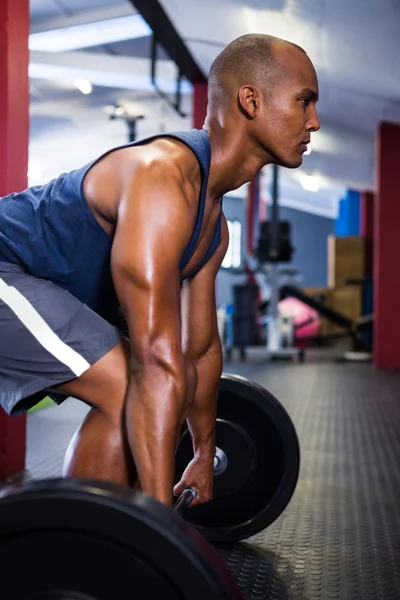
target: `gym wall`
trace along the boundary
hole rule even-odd
[[[280,219],[290,221],[292,225],[292,242],[295,249],[292,262],[287,263],[301,271],[302,280],[299,282],[301,286],[312,287],[327,287],[327,237],[334,232],[334,220],[283,206],[279,208],[280,214]],[[229,304],[233,301],[232,286],[242,283],[246,280],[245,275],[236,275],[221,269],[217,277],[217,305]],[[246,246],[245,229],[245,204],[243,198],[227,197],[224,200],[224,212],[227,220],[239,220],[242,224],[242,250],[244,251]]]
[[[242,283],[246,280],[246,275],[235,275],[224,270],[220,270],[217,276],[217,281],[216,285],[217,289],[217,305],[225,305],[230,303],[233,301],[232,290],[232,286]],[[242,226],[242,237],[241,241],[242,253],[242,259],[243,261],[246,244],[245,219],[245,201],[241,198],[228,196],[223,199],[223,208],[226,219],[233,221],[237,220],[241,222]]]
[[[327,237],[334,232],[334,220],[332,219],[282,206],[279,208],[280,220],[290,220],[292,227],[292,244],[295,249],[290,266],[299,269],[301,276],[300,286],[313,287],[325,287],[327,283]]]

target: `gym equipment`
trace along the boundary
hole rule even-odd
[[[234,309],[232,317],[233,323],[233,347],[239,348],[240,350],[250,346],[258,345],[259,341],[259,329],[257,321],[258,290],[258,286],[247,283],[247,284],[233,285]]]
[[[371,332],[373,325],[373,314],[363,316],[353,320],[338,312],[304,292],[295,286],[289,285],[284,285],[281,291],[282,297],[292,297],[299,300],[316,311],[332,323],[342,328],[344,332],[325,334],[304,338],[314,342],[322,342],[331,339],[346,337],[350,338],[352,342],[352,349],[343,354],[343,359],[351,361],[364,360],[370,360],[372,356],[372,343],[370,338],[363,335],[367,331]]]
[[[268,309],[268,315],[265,322],[267,328],[266,345],[267,357],[272,359],[277,358],[302,358],[302,351],[293,345],[293,322],[286,318],[282,318],[278,309],[279,297],[278,262],[290,262],[294,249],[291,244],[290,237],[291,230],[288,222],[279,220],[278,191],[278,166],[273,164],[273,173],[271,215],[269,224],[262,223],[256,254],[261,263],[270,263],[270,277],[271,297]],[[289,331],[288,336],[284,334],[285,330]]]
[[[222,269],[235,275],[251,275],[257,283],[246,283],[232,286],[233,294],[233,304],[218,309],[223,316],[220,320],[221,324],[219,328],[224,348],[225,361],[231,361],[233,349],[239,349],[241,361],[246,360],[246,350],[250,347],[254,349],[265,348],[267,341],[267,330],[270,325],[271,318],[270,309],[271,301],[277,302],[278,312],[277,318],[278,322],[279,347],[284,348],[288,347],[292,349],[296,336],[299,320],[281,311],[282,302],[279,298],[280,288],[287,283],[291,283],[300,279],[300,272],[296,268],[280,267],[271,275],[271,267],[257,262],[251,254],[246,256],[247,265],[245,269]],[[271,291],[271,280],[278,291],[278,301]],[[299,359],[302,353],[301,348],[299,352]],[[303,321],[301,327],[306,326]]]
[[[258,240],[258,245],[256,251],[256,256],[260,263],[287,262],[291,261],[294,249],[291,243],[291,223],[288,221],[279,221],[275,223],[268,221],[264,221],[260,223],[260,236]],[[274,226],[277,230],[275,238],[274,236]]]
[[[189,488],[182,493],[171,510],[145,495],[123,486],[95,480],[73,479],[51,479],[11,485],[0,492],[0,563],[2,567],[2,588],[7,599],[108,600],[126,596],[128,589],[136,596],[162,597],[166,600],[188,599],[193,600],[241,600],[239,590],[218,554],[209,542],[230,542],[247,538],[271,524],[285,509],[295,489],[299,471],[299,444],[294,426],[282,405],[262,387],[239,376],[223,374],[220,383],[216,435],[216,453],[214,459],[214,498],[206,504],[190,507],[196,492]],[[176,483],[193,456],[188,428],[183,426],[176,454]],[[16,579],[12,574],[16,563],[24,565],[24,576]],[[90,563],[97,565],[95,572],[90,568]]]
[[[199,530],[206,539],[212,542],[232,542],[247,538],[259,532],[271,524],[285,509],[294,492],[299,474],[300,454],[298,438],[290,417],[278,400],[262,387],[239,376],[223,374],[220,383],[216,432],[216,455],[214,461],[215,472],[213,498],[210,502],[181,510],[183,516]],[[187,465],[194,456],[189,430],[184,425],[176,453],[176,483],[180,480]]]
[[[178,515],[149,497],[122,486],[91,480],[54,479],[14,485],[0,493],[0,559],[2,567],[2,595],[9,600],[73,600],[114,600],[118,598],[135,597],[162,598],[166,600],[205,600],[241,600],[239,590],[216,551],[197,531]],[[15,570],[22,565],[24,574],[16,578]]]

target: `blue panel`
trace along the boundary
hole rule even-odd
[[[346,226],[345,207],[345,201],[346,200],[342,199],[339,201],[338,214],[338,215],[335,221],[334,228],[334,232],[335,236],[341,236],[345,235]]]
[[[350,190],[347,192],[348,212],[348,235],[360,235],[360,193],[356,191]]]
[[[348,190],[345,197],[339,201],[339,207],[338,216],[335,222],[335,236],[341,236],[360,235],[360,193],[353,190]]]

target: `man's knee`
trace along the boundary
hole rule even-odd
[[[67,383],[54,388],[53,391],[58,391],[83,401],[100,411],[116,424],[120,424],[122,415],[125,407],[125,403],[129,381],[129,346],[125,341],[111,350],[101,358],[79,377]]]
[[[97,380],[96,391],[96,397],[93,403],[97,408],[117,425],[120,425],[125,408],[126,399],[129,382],[129,375],[130,371],[129,364],[129,347],[127,343],[123,342],[117,346],[106,355],[97,363],[93,367],[97,366],[98,373],[92,373],[92,376]]]

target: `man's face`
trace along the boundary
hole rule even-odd
[[[276,50],[278,59],[282,69],[272,90],[268,91],[268,98],[262,103],[262,107],[256,120],[259,128],[259,141],[277,164],[289,168],[298,168],[302,163],[304,153],[310,140],[311,132],[320,129],[320,124],[315,106],[318,99],[318,81],[313,65],[307,56],[295,47],[281,47]]]

